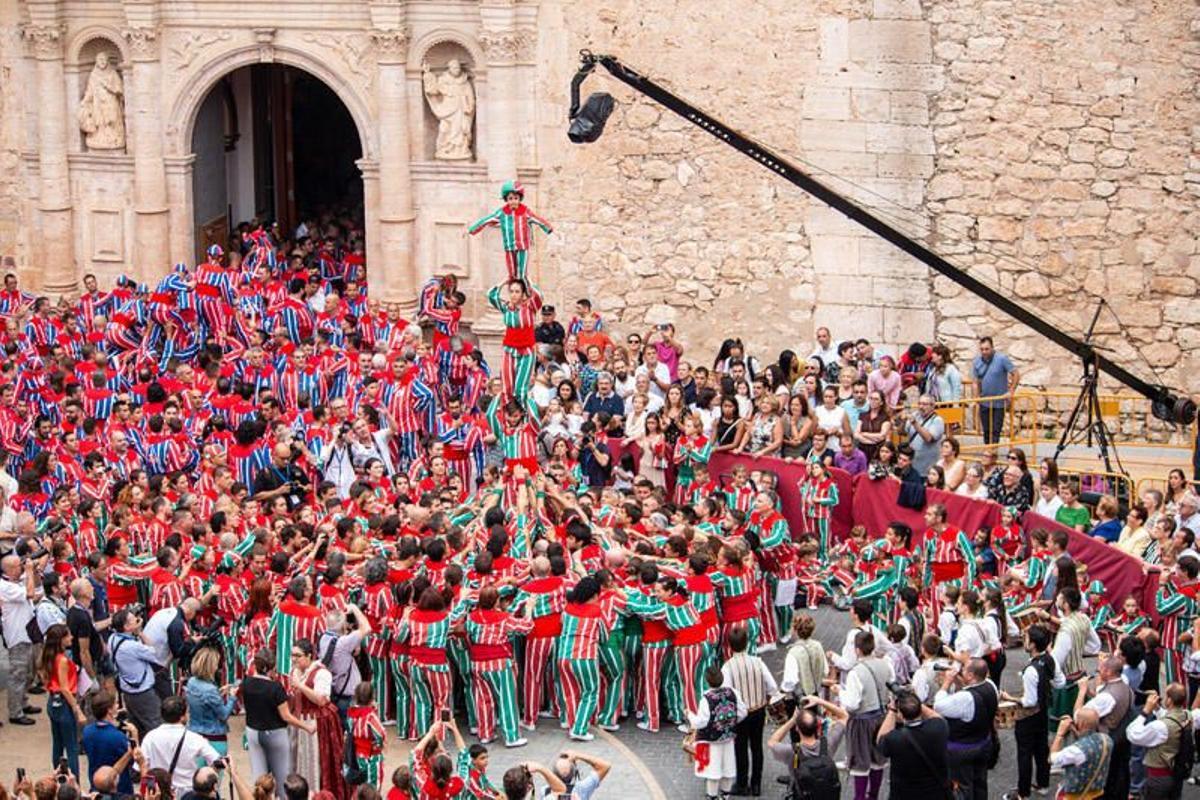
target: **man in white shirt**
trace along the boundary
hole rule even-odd
[[[187,717],[187,707],[185,698],[173,695],[162,700],[161,712],[163,723],[145,735],[140,745],[149,769],[160,768],[169,771],[176,798],[192,789],[193,777],[200,766],[199,759],[204,759],[205,764],[211,764],[221,757],[205,737],[186,729]]]
[[[1179,501],[1179,513],[1176,520],[1177,524],[1176,528],[1187,528],[1200,537],[1200,499],[1194,492],[1186,492]]]
[[[1086,787],[1093,791],[1103,789],[1112,753],[1111,738],[1098,731],[1099,718],[1094,710],[1083,708],[1075,713],[1073,720],[1065,715],[1062,719],[1051,748],[1050,762],[1052,767],[1063,770],[1062,785]],[[1073,728],[1076,735],[1075,744],[1063,747],[1066,735]]]
[[[1131,744],[1146,748],[1143,762],[1146,768],[1146,778],[1143,788],[1145,797],[1179,797],[1182,787],[1172,774],[1182,736],[1200,728],[1200,709],[1188,710],[1187,705],[1187,689],[1182,683],[1171,683],[1164,691],[1164,710],[1158,714],[1159,697],[1155,692],[1150,693],[1141,712],[1127,727],[1126,734]]]
[[[35,724],[28,714],[40,713],[40,709],[27,705],[27,696],[30,685],[33,650],[33,645],[27,633],[27,627],[34,618],[34,602],[38,599],[39,591],[36,580],[36,566],[34,560],[26,558],[24,562],[16,555],[9,555],[0,560],[0,619],[9,659],[9,674],[7,692],[10,723],[25,726]]]
[[[891,644],[884,633],[872,625],[870,621],[873,613],[873,606],[870,600],[861,599],[854,601],[849,612],[851,616],[851,628],[847,633],[842,652],[838,654],[831,650],[827,652],[828,660],[845,676],[858,661],[858,651],[855,643],[857,634],[862,631],[869,631],[873,635],[875,642],[874,652],[881,657],[885,657],[891,650]]]
[[[651,395],[663,400],[667,389],[671,383],[669,368],[658,359],[657,349],[652,345],[646,345],[643,349],[643,363],[636,369],[635,376],[646,375],[650,378],[649,391]]]
[[[763,731],[766,705],[778,689],[775,679],[760,657],[747,654],[748,634],[744,628],[736,628],[730,631],[728,638],[732,654],[722,667],[725,685],[735,690],[746,706],[747,714],[735,727],[736,780],[730,794],[735,795],[760,794],[763,763]]]
[[[823,365],[827,367],[831,364],[837,363],[838,347],[838,343],[832,339],[831,333],[827,327],[822,326],[816,329],[816,344],[810,356],[815,356],[820,358]]]
[[[949,727],[948,758],[950,778],[958,784],[961,797],[987,798],[987,762],[991,749],[991,739],[1000,693],[989,679],[987,664],[983,659],[971,659],[962,672],[962,688],[954,690],[960,675],[958,667],[945,674],[942,688],[934,697],[933,710],[945,718]]]

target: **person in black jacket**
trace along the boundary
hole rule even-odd
[[[890,798],[906,797],[933,800],[948,800],[950,796],[947,745],[949,730],[947,721],[929,707],[922,704],[913,692],[900,692],[890,706],[877,735],[878,750],[890,760]]]
[[[1031,657],[1030,663],[1020,672],[1023,690],[1020,696],[1001,693],[1001,699],[1017,703],[1030,714],[1017,720],[1014,731],[1017,754],[1018,790],[1004,795],[1004,800],[1028,800],[1035,784],[1040,793],[1048,790],[1049,772],[1048,710],[1052,688],[1060,688],[1065,685],[1065,679],[1053,656],[1046,652],[1052,638],[1045,627],[1035,624],[1025,632],[1025,648]]]

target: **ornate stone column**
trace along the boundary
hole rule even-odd
[[[407,104],[406,64],[409,35],[406,27],[372,29],[371,37],[376,49],[379,151],[377,175],[378,211],[378,247],[371,247],[380,257],[367,260],[373,289],[380,291],[382,301],[400,304],[403,313],[411,314],[417,306],[417,290],[414,258],[414,219]],[[364,172],[364,185],[370,176]]]
[[[67,152],[68,120],[62,47],[63,28],[60,24],[27,25],[22,32],[36,61],[38,97],[39,196],[37,206],[40,223],[38,246],[33,248],[33,265],[41,273],[41,288],[50,295],[72,292],[78,284],[78,272],[74,252],[74,233]]]
[[[145,280],[168,269],[170,263],[169,242],[169,214],[166,172],[163,154],[160,101],[161,66],[157,28],[137,26],[124,29],[123,34],[129,44],[132,62],[131,79],[132,86],[128,99],[132,113],[132,134],[130,138],[134,159],[135,250],[133,264],[139,278]]]

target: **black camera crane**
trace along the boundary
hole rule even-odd
[[[660,104],[846,216],[1079,358],[1084,365],[1086,379],[1080,402],[1093,409],[1097,372],[1105,373],[1152,401],[1152,413],[1158,419],[1177,425],[1189,425],[1196,419],[1197,406],[1189,397],[1176,395],[1169,387],[1149,383],[1101,354],[1089,339],[1079,340],[962,270],[862,207],[801,170],[785,158],[755,142],[613,57],[581,50],[581,66],[572,80],[569,137],[574,143],[590,143],[599,138],[615,102],[607,93],[593,93],[581,108],[580,86],[597,65],[604,67],[613,77]]]

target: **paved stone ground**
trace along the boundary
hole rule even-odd
[[[513,750],[493,746],[490,773],[496,781],[509,766],[525,760],[550,761],[564,748],[583,750],[613,761],[614,769],[597,797],[626,798],[648,798],[657,796],[644,774],[660,786],[662,795],[673,800],[701,800],[704,796],[703,785],[694,775],[680,748],[681,734],[669,728],[653,734],[640,731],[631,719],[623,722],[621,731],[613,735],[614,743],[605,734],[586,744],[570,742],[551,720],[543,720],[527,747]],[[7,724],[0,728],[0,782],[9,783],[17,765],[26,766],[34,774],[51,767],[49,731],[42,714],[36,726],[19,729]],[[813,613],[818,624],[817,635],[827,648],[840,650],[849,626],[848,614],[824,607]],[[998,797],[1016,785],[1015,750],[1010,733],[1002,733],[1003,743],[1000,763],[990,776],[989,797]],[[783,773],[783,768],[767,758],[762,796],[782,798],[783,787],[775,783],[775,777]],[[1017,672],[1026,659],[1019,650],[1009,650],[1009,666],[1004,675],[1004,689],[1017,691]],[[390,737],[386,757],[387,772],[407,760],[408,744]],[[764,657],[776,676],[781,675],[784,652],[777,651]],[[244,752],[235,749],[235,762],[248,773],[248,764]],[[239,741],[243,720],[234,719],[232,741]],[[7,660],[0,660],[0,686],[6,682]],[[852,797],[850,782],[844,779],[843,797]],[[35,697],[35,705],[44,705],[44,697]]]

